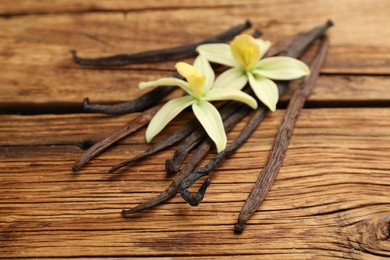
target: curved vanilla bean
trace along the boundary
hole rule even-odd
[[[153,198],[148,201],[141,204],[132,209],[128,210],[123,210],[121,214],[125,217],[131,214],[137,213],[150,208],[163,202],[174,196],[179,190],[181,186],[182,182],[198,165],[201,161],[207,154],[212,147],[213,147],[213,143],[210,138],[207,138],[201,142],[201,143],[195,151],[189,162],[178,173],[178,174],[168,188],[157,196]],[[229,132],[234,125],[243,117],[238,117],[244,113],[244,112],[249,113],[252,109],[244,105],[237,103],[232,106],[229,109],[225,108],[225,111],[229,110],[232,111],[239,111],[236,113],[230,113],[230,116],[225,120],[224,124]],[[201,192],[207,188],[209,182],[206,180],[198,191]]]
[[[202,141],[205,139],[205,132],[203,128],[199,128],[193,132],[181,143],[180,144],[177,148],[174,154],[172,159],[167,159],[165,162],[165,169],[166,173],[171,175],[176,174],[179,170],[187,154]]]
[[[149,149],[144,152],[137,155],[112,167],[109,171],[109,173],[113,173],[119,169],[126,166],[129,166],[135,162],[143,159],[150,155],[151,155],[178,142],[189,135],[196,130],[196,128],[200,127],[200,124],[196,122],[197,123],[190,123],[185,125],[171,134],[169,135],[161,141],[152,145]]]
[[[118,170],[123,167],[128,166],[147,157],[148,156],[158,152],[165,148],[166,148],[178,142],[184,138],[188,136],[190,137],[197,133],[199,133],[203,136],[205,133],[202,128],[198,121],[192,121],[178,130],[169,135],[161,141],[155,144],[146,151],[135,156],[114,166],[110,169],[108,173],[112,173]],[[225,109],[227,108],[221,110],[221,114],[222,118],[225,118],[232,113],[233,113],[234,109]],[[227,102],[220,102],[215,105],[218,108],[222,107]],[[167,173],[172,174],[170,173],[174,173],[168,167]],[[187,144],[185,145],[190,145],[187,140],[183,142]],[[200,140],[195,144],[199,144],[201,140]],[[180,161],[179,168],[180,166],[182,161]],[[176,169],[175,173],[178,171]],[[178,146],[181,147],[182,145]]]
[[[240,213],[237,224],[235,226],[235,232],[240,233],[242,232],[246,223],[249,218],[257,209],[264,200],[276,178],[279,171],[283,163],[294,128],[299,114],[314,85],[319,76],[321,68],[324,62],[328,48],[328,40],[325,38],[317,55],[311,67],[311,74],[305,78],[301,88],[295,92],[291,99],[282,123],[280,127],[271,151],[269,159],[260,174],[253,188],[241,210]]]
[[[267,110],[267,108],[263,105],[257,109],[240,134],[234,141],[231,145],[230,145],[224,150],[219,153],[204,167],[198,169],[194,171],[184,180],[180,189],[180,192],[184,200],[192,206],[196,206],[200,204],[204,197],[207,188],[201,189],[193,196],[188,190],[197,180],[207,175],[220,165],[223,161],[230,157],[237,149],[241,147],[244,143],[251,135],[255,130],[262,120]],[[279,94],[282,95],[287,88],[288,82],[280,82],[278,84]],[[238,111],[236,120],[232,122],[233,126],[241,120],[249,111],[244,111],[242,112]],[[226,129],[227,132],[231,129]]]
[[[109,173],[113,173],[122,167],[129,166],[135,162],[142,160],[148,156],[153,154],[178,142],[184,138],[195,133],[199,132],[203,133],[201,126],[198,121],[192,122],[182,127],[173,133],[169,135],[161,141],[153,145],[146,151],[133,157],[114,166],[109,170]],[[232,109],[222,109],[221,114],[223,118],[233,113]],[[215,105],[219,108],[223,106],[226,102],[220,102]],[[167,173],[172,173],[171,171]]]
[[[216,168],[226,159],[232,155],[251,135],[260,123],[262,120],[267,110],[263,105],[261,108],[257,109],[253,115],[248,123],[237,138],[235,139],[233,143],[224,150],[219,153],[204,167],[198,169],[191,173],[182,183],[180,190],[182,197],[192,206],[196,206],[200,204],[204,197],[206,189],[199,190],[194,196],[188,190],[196,181],[202,177],[207,175]],[[240,118],[238,121],[242,120]]]
[[[198,128],[183,141],[177,148],[174,154],[172,159],[167,159],[165,163],[165,169],[168,174],[174,174],[179,171],[180,168],[187,154],[207,137],[207,135],[203,128]],[[216,105],[217,108],[222,107],[220,111],[221,116],[224,121],[237,111],[242,104],[225,105],[229,102],[225,101],[220,103]]]
[[[146,202],[139,205],[132,209],[128,210],[122,210],[122,216],[127,217],[131,214],[143,211],[161,203],[174,196],[180,188],[183,181],[200,162],[205,155],[206,155],[211,148],[212,144],[209,138],[208,138],[202,142],[202,143],[195,152],[189,163],[179,173],[169,187],[164,191],[162,193]],[[314,33],[310,34],[311,33],[302,34],[298,35],[294,43],[301,45],[301,48],[293,48],[293,51],[287,51],[283,52],[284,55],[295,56],[300,56],[306,48],[308,44],[304,46],[305,42],[309,42],[310,43],[316,38],[324,32],[327,28],[331,26],[331,22],[329,22],[322,27],[316,28]],[[200,192],[204,194],[203,190],[207,188],[208,183],[205,182],[202,186]],[[311,39],[311,41],[305,41],[300,37],[305,37]]]
[[[328,29],[334,25],[334,23],[330,20],[329,20],[322,25],[314,28],[309,31],[300,33],[296,36],[295,36],[291,42],[291,44],[288,48],[286,52],[280,55],[293,57],[297,57],[301,56],[310,44],[315,40],[323,35],[326,31]]]
[[[140,212],[162,203],[175,195],[178,191],[180,187],[181,183],[198,165],[201,161],[207,154],[212,147],[213,144],[210,139],[205,139],[200,145],[191,158],[191,159],[184,167],[175,178],[168,188],[164,191],[155,197],[145,202],[140,204],[132,209],[126,210],[122,210],[122,217],[128,217],[132,214]]]
[[[171,93],[178,87],[175,86],[166,86],[162,87],[158,87],[146,93],[135,99],[124,102],[111,105],[95,104],[89,104],[89,99],[85,98],[83,102],[83,111],[91,113],[99,113],[117,115],[143,111],[156,104],[160,102],[164,98]],[[180,79],[184,79],[181,75],[176,72],[173,72],[172,76]]]
[[[195,206],[200,203],[204,196],[205,189],[200,190],[204,193],[197,193],[193,196],[188,190],[189,187],[200,178],[207,175],[218,166],[246,141],[261,122],[266,111],[265,107],[259,107],[239,136],[234,142],[223,151],[214,157],[206,166],[195,171],[188,176],[183,182],[180,192],[184,199],[191,205]],[[275,49],[270,49],[267,55],[280,53],[280,55],[294,57],[299,57],[315,39],[323,35],[326,30],[334,24],[330,21],[328,21],[323,25],[315,28],[307,32],[301,33],[287,40],[286,42],[276,46]],[[288,82],[278,82],[279,96],[281,96],[287,88]]]
[[[167,86],[163,87],[158,87],[150,91],[135,99],[124,102],[111,105],[105,104],[90,104],[88,98],[83,99],[83,111],[90,113],[98,113],[116,115],[126,114],[135,112],[139,112],[144,110],[156,104],[175,90],[177,86]]]
[[[235,26],[219,34],[202,41],[195,43],[172,48],[150,51],[143,52],[131,54],[123,54],[111,56],[100,58],[89,59],[85,58],[81,58],[77,55],[77,51],[73,50],[71,52],[74,61],[80,65],[93,66],[122,66],[130,64],[150,63],[154,63],[159,62],[170,60],[177,60],[187,58],[195,55],[197,46],[202,44],[224,42],[229,40],[243,31],[251,27],[253,25],[248,19],[245,23]]]
[[[97,143],[91,147],[79,157],[75,163],[72,168],[73,172],[77,171],[84,165],[93,158],[112,145],[123,138],[140,129],[148,124],[153,117],[161,107],[163,105],[158,105],[147,110],[142,113],[137,117],[133,120],[128,123],[125,127],[115,132],[111,135],[103,140]]]
[[[219,153],[204,167],[198,169],[194,171],[184,179],[181,186],[179,191],[186,202],[193,206],[197,206],[201,202],[203,198],[207,188],[210,183],[210,179],[206,179],[203,183],[201,187],[198,191],[195,196],[191,194],[188,190],[189,187],[194,184],[196,180],[206,175],[210,172],[216,167],[227,157],[233,153],[247,138],[244,139],[241,144],[239,139],[241,135],[235,141],[237,147],[235,148],[230,145],[226,149]],[[251,109],[245,106],[240,107],[242,108],[235,110],[237,111],[224,121],[225,132],[230,132],[234,127],[238,123],[248,114],[251,112]],[[256,114],[259,109],[254,113]],[[255,128],[251,131],[253,132]],[[249,137],[251,133],[249,133]],[[240,142],[239,144],[236,143]]]

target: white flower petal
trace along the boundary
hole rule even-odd
[[[139,85],[139,89],[143,89],[151,87],[164,86],[178,86],[182,88],[184,90],[191,95],[192,95],[192,92],[188,82],[185,81],[180,79],[174,78],[162,78],[154,81],[144,82],[140,82]]]
[[[247,76],[241,67],[234,67],[224,72],[219,76],[216,79],[214,84],[213,89],[220,88],[232,88],[240,90],[241,89],[247,84],[248,80]]]
[[[192,108],[195,115],[202,125],[205,130],[209,136],[214,142],[216,145],[218,153],[226,148],[227,139],[223,124],[222,119],[217,109],[210,103],[206,101],[200,101],[202,102],[192,104]]]
[[[277,85],[271,80],[267,78],[261,76],[253,75],[249,73],[248,72],[249,83],[251,87],[255,93],[262,103],[266,105],[271,111],[275,111],[276,110],[276,106],[279,96]]]
[[[203,55],[199,55],[195,60],[193,66],[199,70],[201,74],[205,76],[206,78],[205,85],[204,83],[205,89],[209,89],[211,88],[213,84],[215,79],[215,75],[213,70],[210,64],[207,60]]]
[[[255,39],[256,43],[259,45],[260,49],[260,58],[262,58],[266,53],[269,49],[271,45],[271,42],[269,41],[264,40],[260,39]]]
[[[306,64],[299,60],[292,58],[279,56],[281,57],[272,57],[261,60],[257,63],[254,70],[253,69],[253,74],[260,75],[271,79],[278,80],[290,80],[299,78],[310,74],[310,70]]]
[[[230,46],[230,45],[222,43],[217,43],[215,44],[204,44],[197,47],[197,51],[200,55],[204,55],[204,56],[208,61],[232,67],[240,66],[234,59],[231,53]]]
[[[251,96],[242,91],[234,89],[225,89],[219,88],[221,89],[213,89],[206,93],[205,100],[209,101],[228,100],[233,100],[245,103],[254,109],[256,109],[258,105],[257,104],[256,100]]]
[[[146,141],[149,142],[161,131],[162,131],[165,126],[175,117],[182,111],[189,106],[194,102],[194,98],[190,95],[185,96],[173,99],[168,102],[158,111],[149,124],[146,133]]]

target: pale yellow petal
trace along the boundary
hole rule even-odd
[[[217,78],[213,86],[213,89],[222,88],[232,88],[240,90],[241,89],[247,84],[248,80],[247,76],[241,67],[234,67],[224,72],[219,76]]]
[[[233,57],[230,49],[230,45],[223,43],[218,43],[214,44],[204,44],[197,47],[197,52],[201,55],[202,55],[209,61],[215,63],[222,64],[227,66],[234,67],[239,66],[239,64],[235,61]]]
[[[192,108],[195,115],[211,139],[213,140],[216,145],[218,153],[226,148],[227,139],[223,124],[222,119],[217,109],[210,103],[206,101],[202,101],[198,103],[193,103]]]
[[[194,97],[186,95],[188,96],[185,96],[173,99],[166,103],[157,113],[150,122],[146,131],[146,141],[149,142],[159,133],[161,132],[166,125],[182,111],[189,106],[194,102]]]
[[[192,91],[188,83],[180,79],[174,78],[162,78],[154,81],[144,82],[140,82],[139,84],[139,88],[142,89],[153,87],[164,86],[178,86],[180,87],[188,93],[192,95]]]
[[[261,60],[257,63],[253,71],[254,74],[263,76],[271,79],[278,80],[290,80],[299,78],[310,74],[310,70],[306,64],[299,60],[292,58],[279,56],[281,57],[272,57]]]
[[[262,103],[268,107],[271,111],[275,111],[276,110],[276,106],[279,96],[277,85],[271,80],[261,76],[255,75],[248,73],[249,83],[256,95]]]
[[[256,100],[251,96],[242,91],[235,89],[224,89],[220,88],[218,89],[213,89],[206,93],[206,95],[204,99],[208,101],[231,100],[242,102],[254,109],[256,109],[258,105],[257,104]]]
[[[199,55],[195,60],[193,66],[199,70],[201,74],[205,76],[205,83],[204,85],[205,89],[209,89],[211,88],[213,84],[215,79],[215,75],[213,70],[210,64],[207,60],[203,55]]]
[[[260,59],[266,54],[270,47],[272,45],[270,41],[268,41],[260,39],[255,39],[255,40],[258,45],[260,49]]]

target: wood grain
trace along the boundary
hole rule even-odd
[[[389,74],[390,50],[390,28],[376,24],[386,24],[389,7],[389,2],[385,0],[366,1],[362,0],[346,1],[341,4],[337,1],[314,1],[305,0],[298,3],[283,1],[268,1],[262,4],[255,1],[235,1],[230,4],[226,1],[202,1],[196,4],[188,1],[174,8],[174,1],[149,1],[135,4],[122,1],[116,3],[87,1],[77,4],[58,1],[54,4],[43,1],[24,1],[19,5],[0,3],[0,11],[4,18],[0,20],[0,63],[2,70],[0,77],[0,107],[23,105],[51,104],[79,104],[84,97],[90,97],[92,102],[116,102],[133,98],[142,94],[136,87],[139,81],[152,79],[169,75],[175,62],[144,65],[134,65],[119,69],[101,70],[82,68],[71,61],[69,50],[77,49],[80,55],[88,57],[141,51],[174,46],[203,39],[212,34],[223,30],[248,18],[254,21],[254,26],[265,31],[265,38],[275,41],[322,23],[329,18],[333,19],[337,25],[330,31],[331,46],[328,59],[322,72],[334,74]],[[385,80],[380,77],[368,78],[369,81],[375,81],[369,96],[385,91]],[[333,100],[344,99],[355,94],[348,92],[341,98],[338,92],[327,92]],[[379,94],[374,100],[383,98]],[[195,10],[190,8],[197,6]]]
[[[217,1],[196,1],[186,0],[180,1],[180,5],[176,0],[159,0],[161,1],[150,0],[139,2],[125,1],[121,0],[111,1],[97,0],[93,1],[89,0],[74,0],[70,3],[59,0],[54,0],[49,4],[43,1],[25,0],[20,0],[17,6],[11,2],[5,2],[0,6],[1,16],[6,17],[29,15],[39,14],[40,15],[46,14],[67,13],[99,12],[123,12],[142,11],[158,9],[168,9],[166,10],[189,8],[195,8],[237,6],[244,4],[250,4],[256,2],[252,0],[237,0],[233,1],[229,0]]]
[[[27,146],[21,141],[15,145],[0,147],[0,194],[2,198],[0,206],[1,229],[0,252],[4,257],[60,257],[201,256],[215,257],[240,255],[273,257],[282,258],[289,254],[289,259],[302,259],[303,254],[316,258],[327,257],[360,258],[390,255],[390,246],[386,229],[389,222],[389,202],[390,164],[387,156],[390,151],[390,125],[388,121],[379,119],[390,117],[390,109],[314,109],[304,110],[298,122],[284,164],[276,182],[262,207],[249,221],[246,232],[239,237],[231,231],[239,210],[267,157],[283,111],[270,114],[248,142],[229,160],[224,163],[212,176],[212,182],[204,201],[199,207],[190,207],[178,196],[164,204],[130,219],[122,219],[119,212],[123,208],[132,207],[163,190],[172,179],[162,172],[164,159],[172,155],[172,149],[145,160],[113,177],[105,173],[111,164],[124,159],[132,153],[146,147],[138,141],[143,138],[141,133],[98,158],[79,174],[71,174],[71,165],[81,151],[77,146],[46,140],[44,136],[35,135],[36,140],[45,140],[39,145]],[[47,120],[48,136],[55,136],[61,141],[64,134],[50,127],[51,120]],[[241,122],[229,136],[230,141],[244,127]],[[80,131],[74,128],[68,130],[70,137],[73,132],[76,144]],[[57,115],[57,122],[66,122],[70,116]],[[38,127],[50,116],[46,115],[35,121]],[[98,134],[99,129],[88,129],[88,135]],[[16,125],[7,132],[17,132]],[[19,131],[24,132],[25,126],[19,125]],[[85,117],[80,115],[80,123]],[[34,129],[31,122],[28,128]],[[210,245],[213,249],[210,255]]]
[[[28,107],[42,106],[43,107],[49,107],[53,110],[60,110],[65,111],[69,107],[78,107],[80,111],[82,101],[84,97],[89,97],[92,103],[113,103],[136,98],[145,92],[137,88],[137,82],[144,80],[152,80],[161,77],[167,77],[169,73],[160,72],[146,73],[142,72],[130,73],[113,70],[81,70],[75,69],[72,74],[69,71],[65,73],[64,78],[53,83],[47,82],[49,75],[60,75],[64,73],[61,69],[49,72],[36,69],[39,73],[36,77],[29,79],[29,71],[24,71],[4,68],[0,81],[0,88],[12,85],[12,87],[2,90],[0,97],[0,109],[6,110],[10,108],[17,110],[29,111]],[[308,104],[317,103],[327,104],[331,102],[340,104],[342,101],[346,104],[352,104],[373,103],[382,104],[390,101],[390,93],[388,90],[388,79],[384,76],[356,76],[346,75],[344,76],[322,76],[317,83],[313,93],[308,100]],[[281,101],[288,101],[297,85],[297,83],[293,83],[286,94],[281,97]],[[29,85],[24,85],[23,79],[30,81]]]
[[[128,115],[114,116],[78,114],[58,115],[37,115],[33,116],[13,115],[0,115],[0,145],[75,145],[80,147],[83,143],[87,144],[105,137],[116,129],[120,128],[128,122],[137,117],[138,113]],[[345,122],[342,122],[340,131],[344,131],[345,137],[353,129],[360,124],[361,129],[365,129],[365,133],[369,133],[372,124],[388,125],[388,120],[385,120],[388,116],[385,108],[363,109],[364,113],[360,112],[364,119],[355,118],[355,113],[356,107],[343,110],[349,115],[344,117]],[[331,123],[335,116],[337,120],[338,115],[333,113],[333,109],[308,110],[304,113],[320,113],[318,111],[324,111],[320,119],[314,124],[324,127]],[[156,137],[156,141],[160,138],[164,138],[164,134],[170,133],[178,128],[189,120],[188,114],[184,113],[170,123],[164,131],[160,135]],[[127,144],[142,145],[145,149],[144,131],[140,131],[125,140],[121,143]],[[311,120],[300,119],[300,125],[304,124],[308,131],[313,134],[327,134],[319,129],[310,125],[313,124]],[[262,131],[274,131],[279,126],[280,122],[277,117],[269,116],[268,126],[264,127]],[[273,114],[282,115],[283,111],[277,111]],[[240,123],[241,128],[245,123],[245,120]],[[294,133],[299,135],[298,129]]]
[[[25,259],[40,258],[93,259],[106,257],[110,259],[139,258],[243,259],[379,259],[390,257],[390,213],[389,209],[390,183],[390,93],[387,88],[390,71],[390,35],[389,18],[390,2],[386,0],[365,1],[309,0],[248,0],[176,1],[172,0],[114,1],[95,0],[53,1],[20,0],[0,2],[0,258]],[[91,57],[169,47],[197,41],[240,23],[246,19],[252,20],[255,27],[263,30],[266,38],[274,42],[332,19],[336,25],[329,33],[330,51],[320,78],[298,121],[283,167],[266,201],[250,220],[245,233],[238,237],[232,231],[241,207],[266,160],[284,111],[280,110],[267,116],[265,121],[243,147],[211,175],[212,183],[202,204],[196,208],[188,206],[179,195],[153,209],[126,220],[120,216],[121,209],[133,207],[156,195],[168,186],[173,177],[163,173],[163,162],[174,153],[174,147],[112,175],[105,173],[111,166],[146,149],[143,130],[139,131],[91,162],[78,174],[70,172],[74,160],[89,146],[124,125],[138,114],[117,117],[69,113],[80,110],[81,99],[88,96],[92,102],[111,103],[130,99],[143,94],[136,88],[139,81],[150,80],[172,74],[174,62],[99,69],[80,67],[70,60],[70,50],[78,49],[80,56]],[[168,127],[158,138],[176,129],[189,119],[184,113]],[[281,108],[286,105],[297,82],[281,99]],[[228,135],[230,142],[244,126],[244,120]],[[39,113],[35,115],[2,114],[8,112]],[[312,57],[310,51],[303,59],[307,61]],[[212,158],[213,151],[204,162]]]

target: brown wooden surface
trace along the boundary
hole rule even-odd
[[[390,2],[386,0],[320,1],[303,0],[299,1],[269,0],[221,1],[40,1],[0,1],[0,111],[8,112],[0,115],[0,258],[80,258],[177,257],[199,259],[222,258],[302,259],[378,259],[390,256],[390,107],[389,75],[390,69]],[[130,99],[142,93],[135,87],[140,82],[171,74],[174,62],[128,66],[112,69],[93,69],[80,67],[70,60],[69,50],[78,49],[80,55],[88,57],[169,47],[199,40],[248,19],[265,32],[265,37],[274,41],[322,23],[330,17],[337,25],[329,32],[331,44],[328,59],[313,93],[299,119],[282,169],[266,201],[251,219],[242,235],[235,235],[232,230],[239,211],[266,160],[284,110],[268,114],[265,121],[242,148],[213,173],[211,185],[202,204],[191,208],[178,195],[166,203],[130,219],[122,219],[120,209],[133,207],[164,190],[171,180],[163,171],[163,162],[173,154],[173,147],[112,176],[106,173],[111,166],[147,148],[142,130],[94,160],[77,174],[71,173],[71,167],[77,157],[92,143],[106,136],[132,119],[136,114],[116,117],[75,113],[52,114],[56,112],[77,111],[80,101],[87,96],[93,101],[108,103]],[[167,127],[165,134],[182,125],[185,119],[184,115]],[[231,141],[245,125],[243,121],[228,135]],[[292,94],[295,84],[281,99],[282,108]],[[17,114],[31,111],[40,114],[29,115]]]

